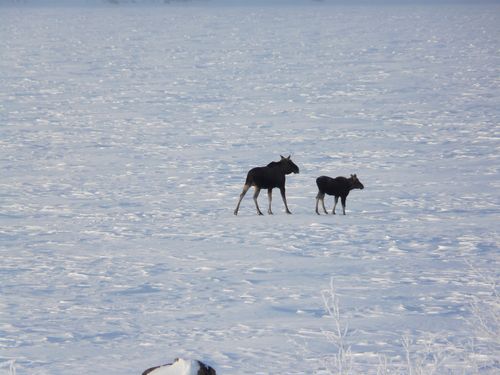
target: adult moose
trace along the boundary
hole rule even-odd
[[[334,178],[323,176],[317,178],[316,181],[319,191],[316,197],[316,212],[319,216],[318,205],[321,199],[323,209],[326,214],[328,213],[325,207],[324,200],[325,194],[331,195],[335,195],[335,203],[332,212],[335,216],[335,210],[339,197],[341,198],[343,213],[345,215],[346,198],[351,190],[356,189],[364,189],[364,185],[359,180],[355,174],[351,174],[350,178],[342,177],[341,176]]]
[[[255,187],[253,199],[255,203],[258,215],[263,215],[258,205],[257,199],[261,189],[268,189],[268,199],[269,201],[268,214],[272,215],[271,205],[272,199],[272,188],[279,188],[286,209],[286,213],[291,214],[287,204],[285,192],[285,185],[286,175],[292,173],[299,173],[299,167],[291,161],[291,156],[285,157],[281,156],[281,160],[278,162],[272,162],[264,167],[257,167],[250,170],[247,175],[245,184],[237,205],[233,215],[237,215],[241,201],[251,186]]]

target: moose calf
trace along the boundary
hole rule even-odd
[[[332,214],[335,214],[335,210],[339,197],[341,198],[343,213],[345,215],[346,198],[352,189],[364,189],[363,184],[358,179],[356,175],[351,174],[350,178],[340,177],[333,178],[326,176],[317,177],[316,181],[319,191],[316,197],[316,212],[319,216],[318,204],[321,199],[323,209],[326,214],[328,213],[325,207],[324,200],[325,194],[336,196]]]

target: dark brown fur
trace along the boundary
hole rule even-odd
[[[316,197],[316,212],[319,216],[318,204],[321,199],[323,209],[326,214],[328,214],[324,204],[324,198],[326,194],[335,196],[335,203],[331,214],[335,214],[335,210],[339,197],[341,198],[343,213],[345,216],[346,199],[349,193],[353,189],[364,189],[364,185],[359,180],[355,174],[349,178],[343,177],[330,178],[332,177],[324,176],[318,177],[316,181],[319,191]]]
[[[252,168],[247,174],[246,181],[241,194],[236,208],[233,215],[237,215],[241,201],[251,186],[255,186],[254,200],[258,214],[263,215],[258,205],[257,198],[261,189],[268,189],[268,195],[269,203],[268,214],[272,215],[271,205],[273,188],[279,188],[287,213],[291,214],[290,210],[288,209],[285,192],[285,187],[286,175],[292,173],[299,173],[299,169],[297,165],[295,165],[289,156],[286,158],[282,156],[280,162],[272,162],[267,165],[268,166]]]

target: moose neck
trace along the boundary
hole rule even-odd
[[[355,188],[354,186],[355,182],[353,178],[349,178],[348,181],[349,179],[349,190],[353,190]]]

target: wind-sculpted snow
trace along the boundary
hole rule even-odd
[[[446,7],[176,8],[4,8],[0,14],[0,364],[13,363],[18,374],[138,374],[150,367],[179,357],[200,359],[224,374],[327,374],[326,358],[337,350],[324,332],[334,328],[323,306],[322,293],[333,278],[340,300],[342,318],[349,322],[348,341],[358,373],[376,374],[379,354],[397,363],[406,361],[402,336],[414,338],[416,351],[425,351],[430,337],[452,373],[498,373],[498,343],[472,323],[479,312],[470,308],[495,298],[488,280],[499,280],[499,59],[499,7]],[[287,199],[293,215],[286,215],[278,192],[274,193],[274,216],[257,217],[250,193],[243,199],[238,218],[232,214],[248,170],[290,154],[302,173],[287,177]],[[348,216],[315,215],[316,176],[345,176],[356,173],[366,188],[352,192],[347,203]],[[260,194],[261,206],[266,207],[267,194]],[[325,200],[331,212],[333,198]]]

